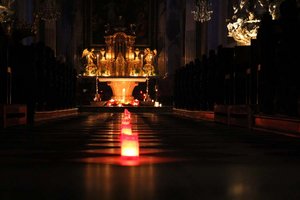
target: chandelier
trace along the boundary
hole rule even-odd
[[[227,27],[228,31],[228,36],[233,38],[240,46],[247,46],[251,45],[251,39],[256,39],[258,29],[260,20],[256,19],[253,13],[251,12],[249,12],[247,17],[243,18],[237,18],[236,21],[235,21],[228,23]]]
[[[251,40],[256,39],[257,33],[260,23],[260,15],[258,14],[262,14],[265,12],[269,12],[273,20],[277,19],[279,16],[279,6],[283,0],[254,0],[251,2],[248,0],[240,0],[239,4],[233,4],[233,15],[229,21],[227,25],[228,33],[228,37],[232,37],[236,41],[238,45],[243,46],[247,46],[251,45]]]
[[[55,21],[60,17],[61,13],[57,10],[55,2],[55,0],[45,0],[41,5],[37,13],[41,20],[48,21]]]
[[[196,5],[196,10],[191,11],[191,12],[193,15],[195,21],[198,21],[202,23],[210,20],[212,15],[213,11],[211,7],[211,5],[208,1],[210,0],[197,0]]]
[[[13,2],[12,0],[12,2],[7,0],[3,0],[1,4],[0,5],[0,23],[5,23],[11,21],[14,13],[11,9],[11,5]]]

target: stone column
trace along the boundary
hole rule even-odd
[[[190,62],[190,61],[194,61],[196,57],[196,36],[197,38],[196,31],[196,22],[194,21],[194,17],[192,13],[191,13],[194,9],[195,11],[195,1],[193,0],[186,0],[186,7],[185,26],[185,60],[184,64],[186,64]]]
[[[56,36],[57,38],[56,29],[56,21],[54,20],[47,20],[49,21],[45,21],[45,45],[51,48],[54,52],[54,56],[56,56]]]

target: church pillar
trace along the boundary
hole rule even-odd
[[[227,46],[228,35],[226,18],[227,20],[228,18],[228,6],[229,2],[228,1],[220,0],[211,0],[213,12],[211,20],[207,22],[206,38],[207,42],[207,47],[206,52],[207,54],[210,49],[216,50],[217,49],[219,45],[223,44],[223,46]]]
[[[8,42],[7,44],[8,38],[5,32],[4,27],[3,28],[1,23],[0,25],[0,42],[1,46],[0,51],[0,104],[3,104],[7,103],[7,80],[8,76],[7,69],[8,65],[7,61],[8,53]]]
[[[54,20],[48,20],[46,21],[45,22],[45,45],[51,48],[54,52],[54,56],[56,56],[56,21]]]
[[[193,0],[186,0],[186,6],[185,25],[185,60],[184,64],[186,64],[190,62],[190,61],[194,61],[196,57],[196,33],[196,23],[193,19],[193,15],[190,11],[195,10],[195,1]]]
[[[169,73],[173,74],[176,69],[182,66],[182,45],[183,37],[182,39],[184,28],[183,26],[182,28],[182,18],[181,20],[183,9],[182,11],[183,4],[181,0],[167,0],[167,5],[166,26],[166,45],[167,49],[166,49],[168,57],[167,60],[167,66]]]
[[[181,0],[166,0],[166,19],[165,30],[166,28],[165,37],[165,43],[166,65],[166,75],[162,81],[160,81],[160,84],[164,84],[163,91],[160,91],[161,94],[164,94],[165,98],[167,98],[166,102],[167,101],[171,100],[173,95],[173,81],[176,68],[177,69],[183,65],[184,57],[183,51],[184,33],[184,20],[181,13],[185,13],[185,1]],[[167,102],[170,103],[172,102]]]
[[[16,7],[17,12],[16,13],[17,17],[21,22],[30,24],[30,26],[33,22],[33,14],[34,10],[33,5],[33,0],[23,0],[21,1],[16,1],[17,9]],[[22,44],[26,45],[30,45],[33,41],[33,38],[31,37],[27,37],[22,40]]]

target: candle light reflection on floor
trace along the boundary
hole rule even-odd
[[[103,164],[107,164],[125,166],[132,166],[149,165],[159,163],[180,162],[191,159],[175,158],[165,157],[165,155],[175,150],[168,150],[159,148],[160,144],[161,145],[157,138],[153,136],[149,137],[144,135],[141,144],[139,138],[139,131],[136,126],[133,130],[131,122],[132,121],[131,114],[127,109],[125,109],[121,116],[121,120],[119,123],[119,131],[114,131],[115,139],[118,134],[119,138],[119,141],[115,141],[116,148],[110,149],[96,149],[92,150],[88,149],[80,151],[94,155],[87,157],[75,160],[84,163]],[[143,130],[143,134],[145,132],[149,135],[147,130]],[[146,148],[140,149],[140,148],[142,144]],[[156,139],[155,142],[151,140]],[[105,144],[101,144],[102,147]]]

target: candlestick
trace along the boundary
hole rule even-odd
[[[141,54],[141,65],[143,69],[143,54]]]

